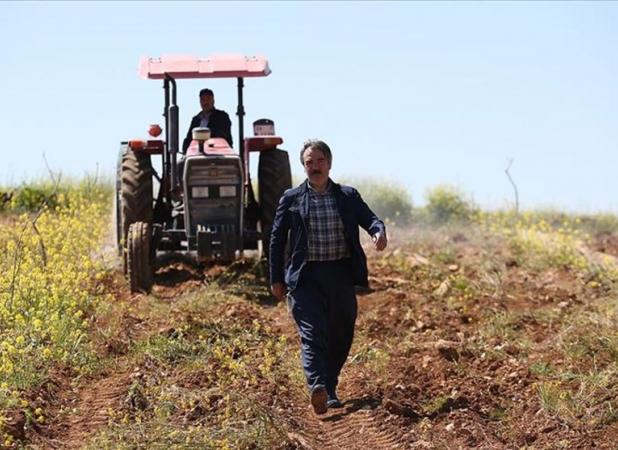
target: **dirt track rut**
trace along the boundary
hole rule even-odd
[[[389,427],[384,418],[377,412],[382,400],[372,397],[359,386],[371,385],[371,380],[366,379],[363,373],[350,366],[348,362],[343,370],[340,385],[339,395],[345,407],[339,409],[332,409],[322,416],[315,415],[309,405],[308,396],[293,399],[294,408],[289,411],[292,426],[296,431],[290,435],[297,444],[306,449],[352,450],[374,449],[378,450],[405,449],[410,447],[403,440],[404,430]],[[298,338],[293,322],[285,307],[280,306],[267,315],[272,325],[280,327],[286,335],[291,346],[298,346]],[[371,306],[373,298],[371,294],[363,298],[359,298],[359,319]]]

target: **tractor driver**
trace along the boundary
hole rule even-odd
[[[224,138],[232,148],[233,143],[231,133],[231,122],[227,113],[222,110],[215,109],[214,93],[211,89],[205,88],[200,91],[199,98],[202,111],[193,117],[186,137],[183,142],[182,153],[186,153],[187,149],[191,143],[192,139],[192,130],[197,127],[206,127],[210,129],[212,137]]]

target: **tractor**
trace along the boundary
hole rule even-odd
[[[284,140],[274,134],[274,123],[267,118],[254,122],[254,136],[245,138],[243,92],[245,78],[267,76],[271,73],[268,62],[263,56],[249,57],[237,55],[212,55],[205,58],[182,56],[165,56],[157,58],[141,58],[138,71],[142,78],[162,80],[164,95],[164,127],[150,125],[148,138],[121,142],[117,166],[115,206],[117,246],[132,292],[149,292],[153,284],[158,256],[163,253],[187,256],[198,263],[211,262],[229,263],[244,256],[246,250],[252,250],[261,257],[267,253],[274,214],[282,193],[291,186],[291,174],[288,153],[278,147]],[[232,149],[225,139],[211,137],[208,128],[193,129],[192,142],[185,154],[179,154],[179,107],[177,103],[177,80],[195,78],[235,78],[237,82],[238,151]],[[249,155],[259,151],[257,190],[257,200],[250,174]],[[161,155],[160,164],[152,164],[155,155]]]

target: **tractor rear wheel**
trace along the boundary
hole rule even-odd
[[[260,153],[258,169],[258,191],[260,210],[260,220],[263,251],[266,256],[268,255],[271,231],[276,210],[280,199],[283,193],[292,186],[291,172],[288,153],[284,150],[272,149]]]
[[[120,180],[117,190],[117,226],[119,234],[119,245],[120,249],[126,248],[128,230],[131,224],[137,222],[151,223],[153,219],[153,170],[150,155],[133,151],[125,146],[120,157],[118,173]],[[123,259],[123,268],[126,275],[127,272],[126,250]]]
[[[131,292],[141,292],[149,293],[154,281],[154,267],[155,253],[152,244],[152,228],[151,224],[143,222],[135,222],[129,226],[127,238],[127,247],[126,251],[127,259],[127,270]]]
[[[123,233],[121,214],[121,208],[122,202],[121,198],[122,180],[122,163],[124,154],[129,147],[124,143],[120,148],[116,168],[116,170],[114,204],[114,210],[115,234],[118,253],[121,257],[123,253],[123,247],[126,236]]]

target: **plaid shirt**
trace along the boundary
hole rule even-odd
[[[308,228],[308,261],[329,261],[341,259],[350,256],[350,252],[344,236],[344,227],[337,208],[336,198],[333,192],[330,180],[326,190],[322,195],[309,186],[309,212],[307,228]]]

